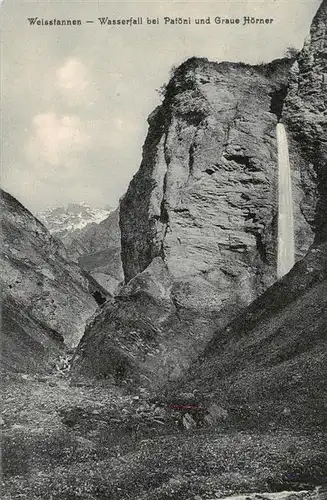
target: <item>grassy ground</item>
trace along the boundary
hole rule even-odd
[[[308,488],[323,482],[325,458],[324,438],[320,433],[313,434],[293,430],[257,432],[253,430],[234,431],[215,428],[184,430],[176,426],[172,418],[161,419],[156,417],[154,405],[147,403],[145,394],[132,397],[105,383],[80,383],[72,386],[68,379],[58,376],[36,377],[16,375],[4,378],[3,391],[3,468],[5,487],[3,499],[38,500],[104,500],[195,499],[197,495],[203,499],[218,498],[236,493]]]

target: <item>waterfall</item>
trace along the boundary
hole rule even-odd
[[[278,151],[278,247],[277,270],[277,275],[278,279],[284,276],[293,267],[295,260],[294,230],[293,225],[293,209],[292,186],[287,137],[284,125],[278,122],[276,130]]]

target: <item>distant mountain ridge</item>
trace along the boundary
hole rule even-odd
[[[47,209],[37,214],[42,223],[44,223],[51,233],[61,239],[68,237],[73,233],[78,232],[91,223],[99,223],[105,219],[109,215],[112,210],[110,208],[106,209],[90,207],[89,205],[82,201],[77,203],[70,203],[66,206],[63,206]]]
[[[84,270],[91,274],[108,292],[115,295],[124,279],[121,257],[121,235],[119,223],[119,210],[118,208],[109,214],[110,215],[99,223],[91,223],[78,232],[76,231],[62,240],[66,247],[70,258],[78,262]]]
[[[109,293],[115,295],[124,278],[120,252],[119,210],[97,208],[91,207],[84,202],[70,203],[65,207],[58,207],[45,210],[38,215],[40,219],[49,230],[51,234],[62,241],[66,248],[68,256],[71,260],[79,263],[82,268],[86,271]]]
[[[70,203],[65,207],[59,207],[45,210],[38,215],[40,219],[54,236],[62,241],[66,248],[69,258],[76,262],[110,293],[115,295],[123,279],[123,272],[121,260],[121,237],[119,223],[119,210],[104,209],[91,207],[84,202]]]

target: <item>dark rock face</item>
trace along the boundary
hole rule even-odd
[[[197,394],[198,399],[207,402],[207,406],[214,404],[223,406],[228,413],[231,424],[262,426],[274,424],[311,428],[324,427],[327,348],[326,343],[327,307],[327,262],[326,227],[327,191],[326,149],[327,127],[326,113],[327,103],[327,67],[326,63],[327,47],[327,2],[324,1],[313,21],[310,34],[298,59],[291,70],[288,91],[283,108],[282,117],[287,126],[290,143],[291,162],[299,176],[299,188],[303,195],[298,207],[315,232],[315,243],[304,258],[296,264],[289,274],[270,288],[247,308],[225,329],[217,332],[196,365],[192,367],[180,386],[180,391],[187,390]]]
[[[63,241],[67,249],[69,257],[76,261],[108,291],[113,295],[116,294],[120,285],[124,280],[121,258],[121,237],[119,223],[119,210],[112,211],[107,218],[98,224],[94,223],[90,224],[76,234],[65,238]]]
[[[327,123],[326,113],[327,101],[327,36],[326,32],[327,16],[327,2],[324,0],[313,21],[309,35],[305,42],[304,47],[291,70],[288,91],[283,110],[282,118],[287,126],[290,143],[291,160],[300,174],[300,183],[301,189],[304,194],[300,204],[300,209],[308,222],[315,228],[317,242],[326,239],[327,233],[326,215],[327,211]]]
[[[79,266],[68,261],[66,251],[63,245],[52,237],[44,226],[12,196],[2,191],[1,196],[2,248],[0,263],[1,267],[1,286],[7,309],[13,313],[12,323],[6,320],[8,331],[4,331],[11,346],[17,344],[19,350],[19,342],[40,343],[39,348],[46,347],[47,343],[51,343],[57,346],[63,339],[66,345],[72,346],[77,344],[83,334],[86,321],[97,310],[97,303],[89,291],[90,285],[88,279]]]

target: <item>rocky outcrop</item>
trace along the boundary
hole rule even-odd
[[[300,175],[299,179],[301,190],[304,195],[299,205],[302,213],[308,222],[315,228],[317,242],[327,238],[327,225],[326,221],[327,205],[327,120],[326,112],[327,104],[327,37],[326,33],[327,15],[327,2],[324,0],[313,21],[309,35],[306,40],[304,46],[291,70],[288,90],[283,109],[282,119],[287,126],[290,143],[291,160]]]
[[[327,246],[326,242],[327,174],[326,165],[327,151],[326,147],[327,127],[326,113],[327,105],[327,79],[325,83],[327,46],[327,2],[323,1],[314,19],[309,36],[290,73],[289,86],[283,109],[282,118],[288,128],[292,164],[299,174],[299,186],[304,196],[298,207],[315,232],[315,241],[308,253],[281,281],[276,283],[255,301],[226,328],[217,332],[196,365],[192,367],[180,386],[180,392],[188,391],[209,408],[213,405],[224,407],[230,425],[262,427],[275,425],[314,428],[324,428],[327,348],[326,342],[327,308]],[[222,425],[222,420],[218,420],[215,424]]]
[[[279,60],[266,65],[253,66],[237,63],[211,63],[204,59],[191,58],[178,68],[167,86],[163,103],[149,118],[149,130],[143,150],[142,163],[121,203],[120,216],[122,259],[126,285],[115,302],[108,305],[88,328],[79,348],[75,367],[99,375],[131,380],[145,379],[161,386],[167,380],[179,378],[202,351],[213,335],[220,331],[246,307],[276,281],[277,167],[276,124],[282,117],[290,133],[291,161],[294,207],[296,255],[297,261],[304,256],[316,236],[316,242],[324,238],[323,215],[326,206],[325,187],[325,96],[321,97],[321,72],[323,67],[326,5],[324,1],[313,23],[310,39],[296,62],[290,59]]]
[[[18,351],[20,342],[38,343],[41,350],[51,343],[57,346],[63,341],[69,346],[76,345],[83,334],[86,321],[96,310],[98,305],[91,293],[96,293],[96,283],[89,283],[87,277],[78,265],[68,261],[65,247],[50,235],[47,229],[26,209],[17,200],[2,190],[0,199],[1,207],[2,237],[1,268],[1,285],[5,302],[12,319],[4,322],[8,328],[4,332],[8,341],[9,351],[16,344]],[[28,351],[32,354],[33,350]]]
[[[74,365],[75,372],[84,372],[147,384],[161,385],[166,380],[176,380],[204,348],[215,330],[225,324],[276,280],[276,200],[277,153],[275,129],[280,114],[291,60],[282,60],[266,65],[252,67],[244,64],[223,63],[219,64],[193,58],[178,68],[167,87],[164,102],[149,118],[149,130],[143,151],[143,161],[120,205],[122,260],[127,285],[121,290],[114,303],[109,303],[88,327],[77,352]],[[298,251],[298,257],[310,246],[313,232],[304,216],[298,211],[296,234],[301,234],[302,244]],[[295,188],[300,194],[300,187],[295,177]]]
[[[73,366],[73,374],[92,375],[99,377],[112,378],[114,382],[141,385],[154,388],[160,386],[166,379],[175,380],[182,374],[197,355],[205,347],[213,325],[218,323],[219,319],[214,311],[205,311],[201,314],[198,309],[187,308],[179,303],[179,295],[185,302],[187,291],[176,287],[160,258],[156,258],[146,270],[139,274],[123,288],[114,300],[105,304],[100,313],[88,325],[75,355]]]
[[[122,258],[126,281],[145,269],[154,257],[161,256],[174,280],[183,282],[198,281],[205,290],[202,298],[196,289],[195,300],[207,305],[212,301],[214,308],[221,307],[220,301],[233,303],[233,307],[246,305],[275,280],[275,268],[277,195],[276,190],[277,163],[276,124],[281,112],[283,96],[285,96],[290,60],[276,61],[266,66],[249,66],[241,64],[223,63],[219,64],[193,58],[177,69],[167,88],[164,103],[150,117],[149,133],[144,147],[142,164],[121,203]],[[298,257],[303,256],[312,240],[312,229],[298,209],[296,233],[301,243],[298,247]],[[294,187],[297,206],[304,195],[294,172]]]
[[[99,223],[95,223],[89,224],[78,232],[65,237],[63,240],[70,258],[76,261],[108,291],[114,296],[123,282],[124,278],[121,260],[121,237],[119,223],[119,210],[117,209],[110,213],[108,217]]]

